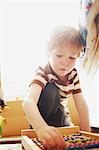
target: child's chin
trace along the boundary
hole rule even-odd
[[[66,72],[64,73],[63,73],[59,76],[64,76],[68,74],[70,72]]]

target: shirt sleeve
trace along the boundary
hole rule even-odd
[[[73,80],[74,85],[73,94],[80,93],[81,92],[81,88],[79,79],[78,74],[76,68],[75,70],[75,74]]]
[[[45,74],[43,69],[40,67],[36,70],[36,71],[33,79],[29,86],[30,87],[33,83],[34,85],[34,83],[39,85],[39,87],[40,85],[43,90],[49,80],[47,75]]]

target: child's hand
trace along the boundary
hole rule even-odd
[[[42,142],[44,146],[51,150],[55,148],[55,150],[58,149],[56,150],[61,150],[65,147],[65,143],[63,138],[61,134],[57,128],[50,126],[46,126],[42,128],[37,132],[38,135],[38,139]]]

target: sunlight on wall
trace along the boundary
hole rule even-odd
[[[95,127],[99,127],[99,108],[98,110],[99,102],[99,67],[93,79],[91,81],[90,78],[86,72],[82,67],[81,69],[80,63],[77,67],[79,76],[82,89],[83,95],[85,99],[89,109],[90,116],[90,120],[91,126]]]
[[[69,25],[73,26],[77,28],[78,27],[79,7],[79,0],[74,0],[70,1],[68,0],[64,2],[60,1],[53,1],[55,2],[45,1],[47,2],[39,1],[34,2],[32,1],[26,1],[22,0],[24,1],[7,1],[2,2],[2,53],[3,73],[4,79],[3,77],[4,83],[4,97],[6,100],[13,99],[18,96],[22,96],[26,93],[27,87],[29,83],[32,78],[33,73],[39,64],[43,64],[47,61],[46,52],[46,46],[50,32],[53,28],[54,27],[60,25]]]

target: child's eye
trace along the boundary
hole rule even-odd
[[[60,55],[56,54],[57,57],[62,57],[62,55]]]
[[[70,59],[75,60],[77,58],[75,57],[71,57],[70,55]]]

